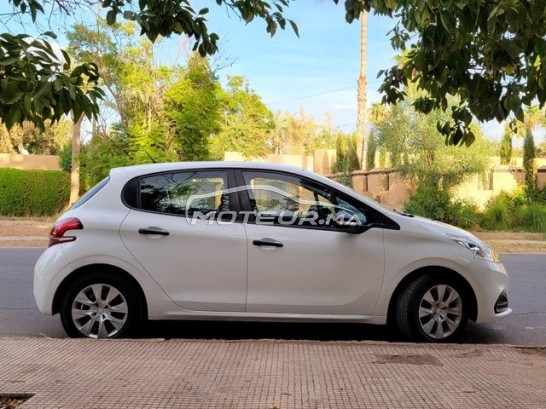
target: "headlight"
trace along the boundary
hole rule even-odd
[[[499,256],[497,252],[478,239],[472,236],[463,236],[448,234],[449,238],[471,251],[474,255],[474,256],[490,262],[500,262]]]

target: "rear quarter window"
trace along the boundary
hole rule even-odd
[[[110,179],[111,178],[107,177],[104,179],[92,188],[87,192],[73,205],[72,209],[75,209],[82,206],[83,205],[87,202],[95,195],[105,186],[106,186]]]

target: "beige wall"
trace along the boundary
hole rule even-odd
[[[54,155],[26,155],[14,154],[0,153],[0,168],[10,168],[27,170],[30,169],[53,170],[60,170],[59,163],[59,157]]]
[[[537,173],[537,186],[539,189],[546,188],[546,166],[542,166],[538,168]]]

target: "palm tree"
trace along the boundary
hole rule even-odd
[[[360,73],[357,84],[358,84],[357,103],[357,148],[360,159],[361,169],[367,169],[366,158],[367,146],[368,142],[366,124],[367,87],[367,77],[366,73],[367,69],[367,13],[363,10],[360,16],[361,28],[361,42],[360,65]]]

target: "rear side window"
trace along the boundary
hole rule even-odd
[[[206,214],[212,212],[224,211],[229,209],[229,195],[224,193],[227,186],[227,173],[223,171],[204,171],[200,172],[180,172],[140,177],[137,192],[138,202],[136,207],[147,211],[174,214],[190,214],[196,211]]]
[[[92,188],[87,192],[73,205],[72,209],[76,209],[76,208],[80,207],[88,201],[95,195],[105,186],[106,186],[110,179],[111,178],[107,177],[104,179]]]

